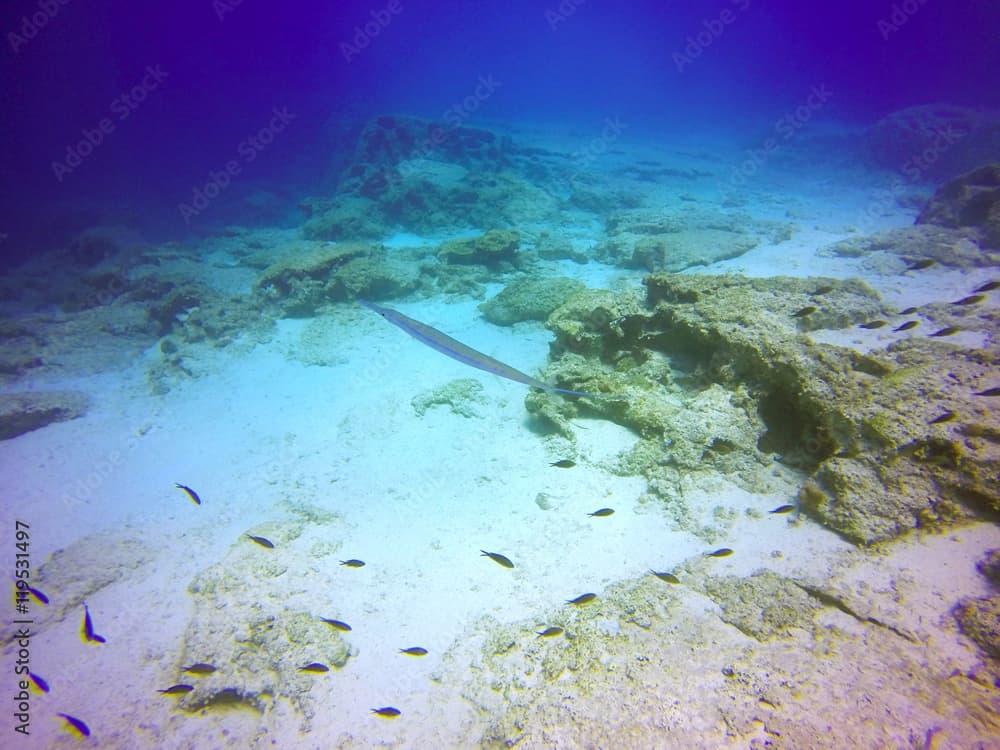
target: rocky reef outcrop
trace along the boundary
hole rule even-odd
[[[868,163],[900,172],[910,180],[948,180],[985,164],[1000,161],[1000,119],[974,109],[941,103],[911,107],[891,113],[870,127],[863,136],[862,151]]]
[[[972,231],[982,246],[1000,250],[1000,162],[981,167],[955,178],[940,187],[918,216],[916,224],[929,224]]]
[[[367,123],[359,135],[352,157],[342,172],[337,190],[332,196],[312,198],[301,204],[308,217],[303,229],[307,238],[329,240],[377,239],[397,228],[423,233],[464,226],[503,227],[553,214],[559,202],[525,175],[510,138],[482,129],[406,116],[382,115]]]
[[[802,472],[801,508],[851,540],[868,544],[896,537],[915,528],[935,527],[975,516],[1000,512],[1000,416],[990,404],[1000,355],[993,344],[979,350],[955,345],[910,328],[885,349],[863,354],[851,348],[815,342],[806,333],[822,328],[839,329],[894,315],[874,291],[858,280],[654,275],[645,278],[646,298],[595,291],[583,292],[551,315],[547,324],[556,336],[548,380],[578,390],[621,395],[619,399],[581,399],[578,405],[535,392],[527,398],[528,411],[572,437],[569,420],[581,408],[592,409],[636,431],[641,439],[622,468],[646,475],[653,495],[675,495],[684,476],[710,467],[753,489],[763,475],[760,469],[775,460]],[[936,311],[943,315],[961,315],[964,325],[987,335],[995,315],[987,311]],[[703,424],[699,431],[682,426]]]
[[[0,394],[0,440],[6,440],[43,427],[53,423],[70,420],[83,416],[87,411],[89,399],[84,393],[76,391],[38,391]]]

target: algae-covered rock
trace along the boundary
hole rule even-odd
[[[954,611],[955,616],[961,627],[963,632],[993,658],[1000,659],[1000,595],[976,598],[968,598],[961,601]]]
[[[861,235],[837,242],[820,250],[820,255],[866,259],[866,263],[877,271],[899,273],[912,263],[920,261],[933,261],[947,267],[958,268],[974,268],[987,266],[993,262],[977,243],[969,239],[969,232],[928,223],[916,226],[896,228],[870,235]],[[882,255],[890,261],[880,264],[875,261]]]
[[[447,263],[488,265],[492,266],[504,261],[509,262],[515,260],[520,242],[520,236],[516,231],[493,229],[476,238],[453,240],[443,243],[438,251],[438,256]]]
[[[1000,587],[1000,549],[992,549],[986,553],[985,557],[977,563],[977,569],[995,585]]]
[[[980,239],[984,247],[1000,248],[1000,164],[992,164],[978,168],[960,176],[941,186],[920,213],[916,224],[933,224],[946,227],[973,230]]]
[[[425,391],[414,396],[411,403],[417,415],[424,416],[427,410],[435,406],[447,406],[452,413],[468,418],[481,416],[474,405],[489,403],[483,394],[483,385],[475,379],[466,378],[453,380],[441,387]]]
[[[0,394],[0,440],[6,440],[54,423],[76,419],[86,414],[89,404],[89,399],[85,393],[74,391],[32,391],[28,392]]]
[[[706,211],[653,212],[644,209],[622,211],[611,216],[606,223],[606,239],[595,248],[595,256],[602,261],[629,268],[674,272],[740,256],[764,241],[778,242],[789,237],[791,230],[787,224],[758,220],[749,216]]]
[[[701,266],[741,256],[758,245],[760,240],[751,236],[734,236],[733,232],[714,229],[685,229],[673,234],[640,238],[634,243],[630,257],[619,265],[651,271],[662,271],[675,272],[696,266]]]
[[[578,292],[586,288],[582,282],[564,277],[554,277],[540,278],[529,277],[516,280],[502,289],[497,295],[478,307],[487,321],[499,325],[511,325],[515,323],[530,320],[543,321],[557,308]]]
[[[588,254],[582,250],[577,249],[568,238],[558,235],[553,235],[544,231],[539,233],[534,249],[538,257],[547,260],[561,260],[568,259],[580,263],[586,263],[589,259]]]
[[[705,592],[721,607],[723,620],[733,625],[746,634],[760,641],[765,641],[778,635],[786,634],[789,629],[795,627],[805,628],[810,626],[814,614],[821,609],[821,605],[805,591],[793,582],[771,571],[764,570],[756,572],[747,578],[732,576],[710,578],[704,583]]]
[[[851,540],[867,543],[889,539],[916,528],[942,528],[987,510],[1000,510],[1000,489],[994,480],[1000,470],[1000,414],[989,408],[989,397],[973,395],[993,385],[998,356],[994,351],[964,349],[928,337],[902,337],[887,350],[868,353],[813,341],[805,331],[845,327],[888,314],[877,294],[860,281],[655,274],[646,278],[647,298],[644,306],[630,296],[586,290],[553,313],[547,323],[557,337],[546,377],[583,391],[620,394],[625,398],[587,402],[586,407],[634,430],[651,442],[629,463],[670,492],[678,486],[679,474],[706,468],[723,471],[752,490],[754,467],[765,468],[772,457],[811,476],[799,495],[802,507]],[[729,403],[715,397],[697,401],[691,391],[711,393],[712,384],[733,395]],[[547,414],[535,405],[547,396],[532,394],[527,407],[539,417]],[[566,411],[559,411],[554,422],[567,433]],[[797,313],[804,308],[815,308],[808,326]],[[947,409],[959,418],[938,420]],[[976,312],[984,326],[988,309]]]
[[[310,238],[340,240],[376,239],[402,229],[423,234],[452,231],[460,227],[514,226],[526,222],[542,222],[556,217],[561,201],[546,187],[536,161],[516,158],[511,137],[451,122],[433,121],[398,115],[381,115],[368,122],[357,134],[355,151],[344,161],[335,195],[310,199],[302,205],[310,214],[303,232]]]
[[[351,653],[348,643],[313,612],[303,611],[288,603],[286,586],[280,583],[291,563],[281,556],[281,549],[299,536],[305,522],[299,518],[291,523],[265,523],[250,530],[254,535],[265,536],[276,545],[266,550],[245,537],[235,542],[225,559],[198,575],[188,586],[195,607],[185,632],[176,670],[193,663],[208,662],[217,667],[214,672],[191,681],[195,689],[181,696],[177,704],[187,712],[238,705],[265,713],[280,699],[287,701],[303,715],[305,727],[316,711],[309,697],[314,681],[331,678],[335,670],[345,665]],[[328,673],[303,672],[300,667],[315,662],[324,664],[332,670]]]
[[[381,299],[411,290],[417,286],[419,271],[416,266],[389,257],[383,248],[362,243],[338,244],[323,244],[274,263],[261,274],[256,285],[256,296],[262,305],[277,307],[280,314],[291,317],[311,317],[323,305],[361,297]]]
[[[354,195],[339,195],[331,200],[314,199],[303,204],[309,217],[303,227],[303,237],[312,240],[347,241],[376,240],[388,234],[388,228],[383,224],[375,202],[368,198]]]

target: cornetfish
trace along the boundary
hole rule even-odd
[[[466,365],[527,385],[547,391],[592,398],[613,398],[606,394],[594,394],[556,387],[532,377],[516,369],[467,346],[434,328],[394,310],[360,299],[359,303],[372,310],[422,343]]]

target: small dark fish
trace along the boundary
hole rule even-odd
[[[183,668],[182,668],[181,672],[199,675],[207,675],[213,673],[217,668],[211,664],[205,663],[196,663]]]
[[[556,626],[550,626],[541,631],[537,631],[537,637],[554,637],[563,634],[564,630],[563,628]]]
[[[918,312],[919,308],[913,306],[906,308],[900,312],[900,315],[910,315],[914,314]]]
[[[1000,281],[996,280],[992,280],[973,290],[974,293],[980,293],[992,291],[996,289],[1000,288]]]
[[[930,420],[929,424],[940,424],[949,422],[955,419],[957,415],[953,411],[947,410],[940,415],[934,419]]]
[[[401,715],[401,711],[394,707],[387,706],[383,707],[370,709],[372,713],[384,718],[394,718]]]
[[[50,689],[47,681],[42,678],[38,675],[29,671],[28,676],[36,690],[41,693],[48,693]]]
[[[412,656],[425,656],[428,652],[427,650],[421,647],[408,647],[410,648],[400,649],[400,653]]]
[[[269,540],[261,536],[257,536],[249,534],[246,534],[247,538],[259,545],[265,548],[272,549],[274,548],[274,544]]]
[[[592,593],[585,593],[573,599],[565,601],[567,603],[572,604],[577,606],[591,602],[597,598],[596,594]]]
[[[870,330],[877,329],[883,327],[887,325],[887,321],[883,320],[875,320],[865,323],[859,324],[859,328]]]
[[[953,302],[951,303],[955,305],[964,305],[962,306],[978,304],[986,299],[986,294],[974,294]]]
[[[728,548],[721,548],[704,554],[706,555],[704,556],[720,558],[723,557],[727,557],[733,554],[733,550]]]
[[[674,584],[680,584],[680,579],[675,575],[671,573],[667,572],[659,572],[651,569],[650,572],[659,579],[667,583]]]
[[[936,260],[928,258],[920,259],[912,262],[907,266],[907,270],[922,270],[930,267],[936,264]]]
[[[65,722],[68,728],[81,737],[89,737],[91,733],[89,728],[85,722],[71,715],[63,713],[57,713],[57,716],[61,717]]]
[[[351,568],[360,568],[365,566],[365,562],[361,560],[357,559],[349,559],[340,561],[340,565]]]
[[[26,586],[26,590],[31,597],[38,603],[43,605],[49,603],[49,598],[42,592],[36,588],[30,586]]]
[[[563,459],[557,461],[550,464],[550,466],[561,468],[573,468],[576,464],[573,460],[567,459]]]
[[[614,510],[610,508],[602,508],[586,515],[594,517],[604,517],[612,515],[614,512]]]
[[[911,320],[907,321],[893,329],[894,332],[899,332],[909,330],[919,325],[919,321]]]
[[[321,617],[320,619],[325,623],[337,630],[348,632],[352,631],[352,627],[348,624],[342,621],[334,619],[330,619]]]
[[[1000,396],[1000,387],[993,387],[979,392],[975,392],[973,395],[980,396],[993,397]]]
[[[806,306],[794,313],[792,317],[799,318],[806,317],[818,311],[818,307],[814,306]]]
[[[313,662],[299,668],[299,671],[314,673],[324,673],[329,672],[329,667],[323,663]]]
[[[770,514],[785,514],[793,511],[796,509],[794,505],[789,504],[785,504],[777,507],[769,511]]]
[[[933,333],[929,334],[932,337],[943,337],[953,335],[961,330],[958,327],[950,326],[938,330]]]
[[[834,286],[830,285],[821,285],[815,289],[812,293],[814,295],[824,295],[834,290]]]
[[[515,566],[511,560],[502,554],[481,550],[481,556],[486,556],[502,566],[508,568],[514,568]]]
[[[197,492],[188,486],[179,483],[175,483],[175,487],[185,492],[191,500],[193,502],[197,505],[201,505],[201,500]]]
[[[185,694],[194,690],[194,686],[187,684],[176,684],[165,689],[159,690],[156,692],[166,695],[176,695]]]
[[[102,643],[106,643],[106,638],[98,634],[94,631],[93,622],[88,607],[84,603],[85,612],[83,621],[81,627],[81,637],[84,642]]]

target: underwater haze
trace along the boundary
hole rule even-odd
[[[1000,5],[970,0],[852,0],[840,3],[553,0],[340,2],[15,0],[0,10],[3,150],[0,156],[0,507],[11,596],[3,613],[4,747],[61,748],[948,748],[1000,749],[1000,89]]]

